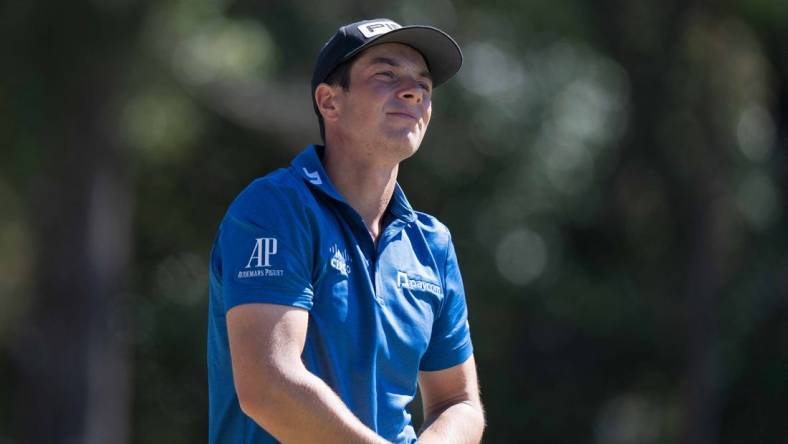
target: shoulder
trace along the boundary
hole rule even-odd
[[[282,168],[254,180],[242,190],[230,205],[225,217],[256,224],[268,220],[287,219],[296,220],[304,214],[304,204],[310,201],[311,195],[304,181],[292,174],[290,169]]]
[[[448,227],[432,215],[419,211],[413,211],[416,215],[416,222],[421,230],[429,233],[433,233],[437,235],[449,236],[450,234]]]
[[[451,233],[447,226],[433,216],[423,212],[415,211],[416,217],[415,223],[432,250],[440,253],[439,257],[445,257],[451,244]]]
[[[249,251],[254,252],[261,242],[271,242],[265,246],[272,251],[272,256],[276,250],[289,250],[293,252],[303,252],[310,251],[313,239],[318,231],[310,215],[314,213],[313,204],[309,204],[309,199],[315,201],[305,184],[288,169],[279,169],[265,176],[255,179],[240,192],[230,205],[220,224],[216,240],[220,251],[230,252],[243,247],[248,260]]]

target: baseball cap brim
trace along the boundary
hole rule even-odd
[[[462,64],[463,57],[459,45],[446,33],[434,27],[418,25],[412,25],[399,28],[388,32],[366,42],[345,56],[342,61],[348,60],[362,51],[372,46],[387,43],[399,43],[407,45],[419,51],[423,56],[432,77],[433,87],[437,87],[451,78],[458,72]]]

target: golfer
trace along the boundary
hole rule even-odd
[[[209,443],[386,443],[479,443],[485,423],[479,392],[464,291],[457,259],[448,228],[429,215],[414,211],[396,180],[400,163],[419,149],[431,118],[433,90],[451,78],[461,68],[461,51],[453,39],[444,32],[429,26],[402,26],[386,18],[348,24],[340,28],[319,53],[312,79],[312,95],[324,145],[310,145],[287,167],[255,180],[234,199],[220,225],[211,255],[208,337]],[[425,422],[417,434],[407,408],[420,389]]]

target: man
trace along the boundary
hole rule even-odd
[[[452,38],[436,28],[420,26],[403,27],[387,19],[376,19],[343,26],[322,48],[313,75],[311,91],[326,146],[309,146],[290,165],[253,182],[232,203],[220,227],[211,257],[208,347],[210,443],[413,443],[417,437],[406,408],[420,387],[425,419],[419,443],[479,443],[484,426],[461,277],[448,229],[431,216],[413,211],[396,181],[399,163],[416,152],[430,122],[432,89],[452,77],[461,65],[461,52]]]

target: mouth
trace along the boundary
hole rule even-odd
[[[406,112],[400,111],[396,111],[398,112],[391,112],[387,113],[388,115],[408,120],[415,122],[418,122],[419,118],[414,114]]]

